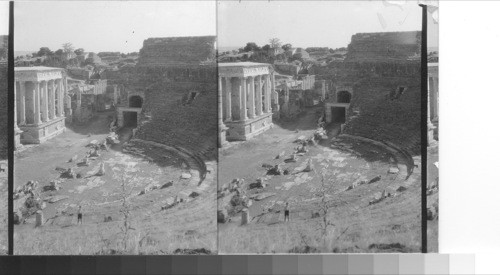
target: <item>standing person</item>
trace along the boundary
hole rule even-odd
[[[287,202],[284,209],[284,220],[286,223],[287,219],[289,222],[289,211],[288,202]]]
[[[81,206],[80,204],[77,214],[77,224],[82,224],[83,218],[82,220],[83,215],[81,210]]]

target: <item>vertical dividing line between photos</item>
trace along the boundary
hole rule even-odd
[[[219,118],[217,118],[217,142],[216,149],[217,147],[216,160],[216,169],[217,169],[215,178],[216,182],[216,197],[215,195],[216,211],[215,215],[217,231],[216,232],[216,243],[217,255],[219,255],[219,233],[218,212],[218,197],[217,195],[219,183],[219,171],[221,171],[220,167],[219,156],[220,148],[219,150],[219,145],[221,141],[219,133],[220,131],[219,127],[223,126],[219,124]],[[218,51],[219,46],[218,35],[218,6],[219,2],[216,0],[214,0],[215,4],[215,21],[216,49],[215,47],[216,54],[215,58],[216,70],[217,92],[217,116],[221,110],[219,110],[219,95],[220,89],[223,89],[218,85],[222,85],[219,81],[219,77],[218,56],[219,52]]]
[[[421,45],[421,173],[422,177],[421,182],[421,234],[422,238],[421,243],[422,253],[427,253],[427,199],[426,195],[427,179],[427,156],[428,134],[427,125],[428,105],[428,94],[427,79],[428,75],[427,60],[427,6],[421,4],[422,10],[422,22]]]
[[[14,146],[15,148],[14,139],[14,109],[15,111],[14,90],[15,81],[14,74],[14,1],[9,1],[9,25],[8,48],[8,89],[7,87],[8,95],[8,117],[7,121],[8,143],[8,153],[7,151],[8,159],[8,255],[13,255],[14,245],[14,228],[13,224],[14,214],[13,209],[14,169]]]

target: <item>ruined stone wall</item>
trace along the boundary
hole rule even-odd
[[[420,55],[421,39],[421,31],[410,31],[408,32],[393,32],[371,33],[359,33],[352,36],[348,49],[346,60],[350,61],[373,60],[389,60],[393,59],[400,60],[406,60]]]
[[[414,61],[345,61],[343,62],[332,62],[326,67],[314,67],[313,71],[317,78],[326,80],[335,86],[344,85],[353,87],[353,94],[344,133],[362,136],[381,141],[389,141],[415,154],[420,154],[420,62]],[[395,91],[400,86],[409,87],[398,99],[390,100],[390,93]],[[332,90],[329,98],[336,92]]]
[[[6,63],[0,63],[0,124],[3,129],[5,129],[7,125],[8,121],[8,98],[7,65]],[[8,142],[7,131],[3,130],[0,130],[0,159],[6,159],[7,157]]]
[[[352,85],[354,93],[351,102],[344,132],[348,134],[357,135],[384,142],[388,141],[397,145],[413,154],[420,154],[421,134],[420,123],[421,117],[420,98],[421,94],[419,77],[372,77],[361,79]],[[407,89],[397,98],[391,98],[391,94],[400,86],[404,86]]]
[[[180,64],[200,64],[198,63],[216,59],[215,58],[215,50],[214,45],[216,40],[216,36],[203,36],[199,37],[180,37],[158,38],[151,38],[144,40],[143,47],[140,51],[138,63],[139,66],[171,65]]]
[[[215,159],[215,149],[217,145],[217,106],[217,79],[215,66],[202,67],[201,66],[188,68],[145,67],[138,70],[138,75],[145,85],[149,83],[145,95],[145,101],[143,107],[143,113],[150,117],[138,130],[137,137],[142,139],[149,140],[173,146],[180,146],[199,154],[211,150]]]

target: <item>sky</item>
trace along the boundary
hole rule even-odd
[[[314,46],[335,48],[348,46],[353,34],[364,32],[377,32],[410,31],[421,30],[421,9],[416,1],[388,1],[392,2],[400,2],[400,5],[392,5],[382,1],[240,1],[218,1],[218,46],[222,48],[227,47],[243,47],[248,42],[254,42],[261,46],[267,44],[270,38],[277,37],[284,43],[289,43],[296,47],[309,47]],[[432,47],[437,45],[437,33],[431,30],[428,45]]]
[[[8,9],[9,5],[9,2],[5,1],[0,1],[0,35],[8,35],[9,31],[8,30],[8,25],[9,13]]]
[[[101,2],[92,1],[80,2],[75,1],[33,2],[16,2],[14,8],[15,17],[14,22],[14,43],[15,51],[36,51],[41,47],[48,47],[54,51],[61,48],[61,44],[69,42],[76,48],[82,48],[88,52],[117,51],[125,53],[139,51],[145,39],[153,37],[191,36],[216,35],[216,6],[214,1],[168,1],[146,2],[115,1]]]

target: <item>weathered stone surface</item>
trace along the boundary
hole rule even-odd
[[[395,174],[399,173],[399,168],[397,167],[390,167],[388,173],[391,174]]]
[[[248,208],[247,210],[246,208],[242,210],[241,215],[242,213],[241,220],[241,225],[245,225],[249,223],[250,219],[250,214],[248,210]]]
[[[161,186],[161,189],[167,188],[173,186],[173,181],[170,181],[166,183]]]
[[[63,195],[57,195],[55,196],[50,196],[45,198],[44,201],[46,201],[50,203],[55,203],[62,200],[68,199],[70,197]]]
[[[187,173],[182,173],[181,176],[182,179],[190,179],[192,177],[191,174]]]
[[[263,192],[265,193],[260,193],[251,195],[250,198],[251,199],[256,200],[254,201],[259,201],[276,195],[276,193],[268,192]]]
[[[143,44],[138,62],[138,66],[149,65],[170,65],[193,64],[197,64],[215,59],[215,50],[214,45],[216,40],[216,36],[200,36],[198,37],[180,37],[158,38],[150,38],[145,40]]]

